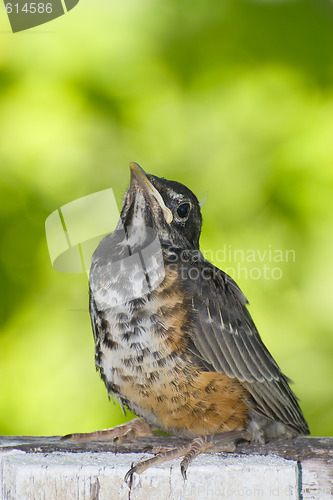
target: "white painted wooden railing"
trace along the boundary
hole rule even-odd
[[[76,444],[60,442],[58,437],[26,437],[4,436],[0,438],[0,492],[2,500],[111,500],[115,499],[146,500],[167,500],[262,499],[302,500],[313,499],[324,500],[333,498],[333,438],[303,437],[286,441],[278,441],[261,446],[244,444],[237,447],[237,453],[202,454],[189,465],[185,482],[180,473],[179,459],[149,469],[141,475],[134,475],[131,485],[124,483],[124,477],[131,465],[150,456],[142,450],[152,442],[149,438],[137,438],[131,443],[116,446],[109,443],[94,443]],[[156,436],[155,443],[172,441],[179,444],[177,439]]]

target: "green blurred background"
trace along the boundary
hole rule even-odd
[[[249,299],[250,310],[265,343],[285,373],[296,382],[293,386],[314,435],[333,435],[333,308],[332,304],[333,196],[333,3],[328,1],[168,0],[81,1],[70,13],[35,29],[12,35],[3,4],[0,8],[0,270],[1,274],[0,319],[0,434],[60,434],[99,429],[124,421],[119,405],[108,401],[106,390],[94,368],[94,348],[89,318],[87,278],[84,274],[63,274],[52,270],[43,226],[48,215],[59,207],[81,197],[112,186],[119,206],[129,180],[128,161],[137,161],[149,172],[186,183],[204,202],[201,248],[210,251],[219,267],[236,270],[234,276]],[[245,263],[237,249],[263,252],[268,249],[295,252],[295,261],[274,262],[268,257]],[[262,272],[263,266],[279,268],[280,280]],[[230,249],[224,261],[215,258],[217,250]],[[254,274],[237,273],[238,265]]]

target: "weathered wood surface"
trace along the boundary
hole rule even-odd
[[[180,476],[179,459],[150,469],[140,476],[135,476],[130,487],[124,483],[123,477],[132,464],[150,456],[145,450],[156,444],[181,444],[182,440],[170,437],[158,436],[151,438],[135,438],[132,442],[119,444],[103,442],[74,443],[59,441],[59,437],[2,436],[0,442],[1,499],[5,500],[72,499],[89,500],[154,498],[183,499],[237,498],[328,499],[333,498],[333,438],[300,437],[292,440],[280,440],[263,445],[239,444],[235,453],[202,454],[190,464],[186,482]],[[156,497],[156,487],[160,491]]]

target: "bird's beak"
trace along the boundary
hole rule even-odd
[[[158,190],[155,188],[149,180],[145,171],[135,162],[131,162],[129,165],[131,170],[131,176],[136,179],[139,184],[148,195],[149,196],[153,196],[156,200],[160,206],[163,212],[164,218],[169,225],[173,220],[173,216],[171,210],[166,206],[162,197]]]

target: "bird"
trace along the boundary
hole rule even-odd
[[[248,301],[233,279],[203,257],[199,247],[202,219],[199,201],[193,192],[183,184],[147,173],[136,162],[130,162],[131,177],[129,186],[124,196],[119,221],[115,230],[103,238],[92,257],[89,282],[89,306],[95,345],[95,363],[110,396],[116,396],[122,406],[132,411],[138,418],[114,428],[92,433],[67,435],[67,439],[130,439],[134,436],[150,436],[157,430],[186,439],[185,444],[175,447],[154,447],[155,456],[133,466],[124,477],[127,482],[134,473],[143,473],[149,466],[181,457],[181,472],[184,478],[190,462],[201,452],[234,451],[239,441],[263,443],[272,439],[294,437],[310,433],[297,399],[289,385],[291,381],[282,372],[263,342],[248,310]]]

